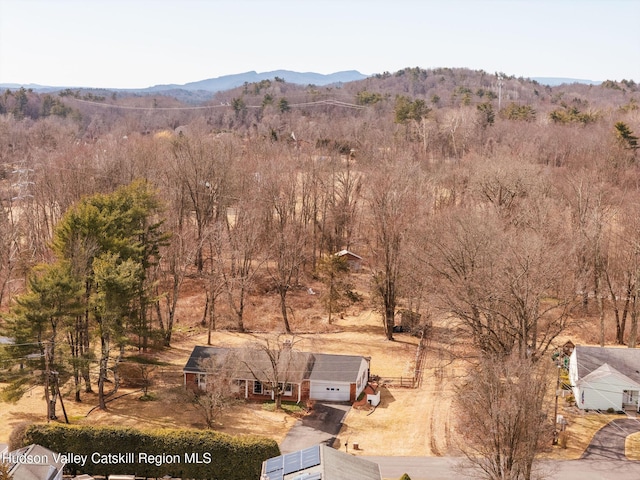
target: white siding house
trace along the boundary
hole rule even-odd
[[[569,362],[569,378],[577,406],[582,409],[589,410],[610,410],[621,411],[629,409],[638,410],[638,401],[640,390],[640,349],[635,349],[612,347],[588,347],[577,345],[571,355]]]

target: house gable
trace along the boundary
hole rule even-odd
[[[569,376],[577,406],[583,409],[605,410],[612,409],[619,411],[634,405],[637,409],[637,400],[640,389],[640,350],[635,349],[608,347],[587,347],[577,345],[571,355],[569,363]]]
[[[609,347],[603,347],[585,346],[577,345],[572,354],[577,371],[577,379],[582,379],[606,363],[623,375],[635,382],[640,383],[640,349]]]
[[[636,389],[640,390],[640,383],[636,382],[628,377],[622,374],[614,368],[605,363],[605,364],[601,366],[576,382],[577,386],[589,385],[597,382],[600,383],[604,382],[614,384],[618,386],[630,389]]]

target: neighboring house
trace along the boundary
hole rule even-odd
[[[217,376],[223,366],[225,375],[233,380],[231,387],[238,397],[254,400],[262,400],[273,399],[274,393],[270,388],[275,383],[273,372],[272,361],[276,356],[279,371],[278,380],[283,391],[282,399],[298,402],[309,400],[340,401],[355,401],[366,386],[369,376],[369,359],[361,356],[322,354],[303,352],[292,350],[270,356],[268,352],[257,349],[196,346],[183,370],[185,386],[193,385],[205,390],[208,379]]]
[[[272,458],[263,462],[260,480],[378,480],[382,479],[378,464],[334,449],[326,445],[320,444],[306,449]]]
[[[355,272],[359,272],[362,268],[362,264],[363,258],[348,250],[341,250],[334,255],[345,258],[350,270]]]
[[[616,411],[632,410],[638,411],[638,401],[640,394],[640,349],[613,347],[593,347],[576,345],[569,359],[569,379],[577,406],[582,409],[589,410],[607,410],[611,408]]]
[[[7,453],[2,457],[9,466],[9,473],[11,480],[62,480],[63,476],[63,470],[65,463],[60,459],[56,463],[55,452],[36,444],[33,444],[26,447]]]

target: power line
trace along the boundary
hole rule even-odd
[[[232,104],[226,103],[218,105],[171,107],[146,107],[119,105],[105,103],[79,99],[71,97],[73,101],[100,107],[126,110],[143,111],[179,111],[202,110],[225,108],[233,108]],[[363,110],[369,107],[332,99],[324,99],[315,101],[295,103],[288,103],[286,107],[295,108],[325,106],[333,106],[358,110]],[[256,109],[264,108],[264,105],[245,105],[241,108]]]

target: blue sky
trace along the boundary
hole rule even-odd
[[[564,77],[595,80],[640,79],[640,0],[219,0],[0,0],[0,83],[32,83],[60,86],[86,86],[112,88],[139,88],[158,84],[183,83],[253,70],[261,72],[282,69],[327,73],[354,69],[366,74],[394,71],[406,67],[464,67],[527,77]]]

